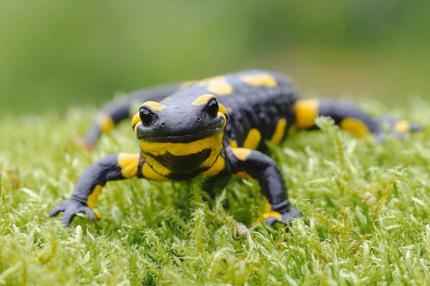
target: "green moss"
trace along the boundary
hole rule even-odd
[[[377,284],[423,284],[430,279],[430,198],[429,194],[430,130],[400,140],[389,139],[382,145],[356,139],[339,131],[325,120],[320,120],[321,132],[297,132],[280,147],[271,146],[272,156],[276,159],[289,186],[292,202],[305,214],[287,230],[282,227],[269,228],[257,221],[263,204],[257,183],[250,181],[233,180],[214,199],[202,192],[200,179],[187,183],[157,183],[135,180],[108,184],[97,204],[104,218],[96,224],[89,223],[84,217],[78,217],[71,228],[65,229],[58,220],[46,217],[48,210],[70,193],[80,173],[93,161],[111,153],[136,151],[136,145],[127,123],[103,139],[96,152],[89,154],[78,149],[73,142],[75,135],[85,133],[93,110],[73,110],[64,115],[47,114],[34,117],[2,118],[0,126],[0,160],[1,178],[0,201],[0,285],[75,285],[79,284],[136,285],[198,285],[205,284],[252,285]],[[418,102],[414,106],[396,113],[424,124],[430,121],[428,103]],[[375,109],[376,113],[383,113],[380,107]]]

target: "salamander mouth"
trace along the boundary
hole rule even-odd
[[[191,133],[182,133],[171,135],[167,134],[162,136],[143,136],[140,134],[138,135],[138,139],[147,141],[152,142],[168,142],[183,143],[187,143],[208,137],[218,134],[219,134],[224,131],[219,127],[215,128],[212,128],[204,130],[199,132]]]

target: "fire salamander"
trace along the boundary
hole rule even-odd
[[[98,214],[94,207],[104,185],[109,181],[129,179],[135,177],[153,180],[188,180],[200,175],[206,180],[214,180],[234,174],[253,178],[259,181],[262,193],[271,207],[263,216],[268,224],[287,223],[300,216],[300,212],[291,206],[287,196],[286,186],[279,170],[273,160],[264,153],[266,140],[277,144],[283,141],[288,131],[293,125],[299,129],[310,129],[315,127],[315,119],[319,116],[330,117],[342,129],[360,137],[373,137],[378,140],[382,140],[388,128],[391,133],[400,137],[404,133],[418,130],[419,126],[403,121],[390,120],[387,128],[378,120],[370,116],[351,103],[327,99],[316,100],[310,99],[299,100],[289,80],[285,75],[275,72],[260,70],[249,70],[206,79],[201,81],[165,85],[132,93],[125,97],[108,104],[99,114],[85,141],[87,147],[92,148],[101,134],[107,133],[122,120],[132,116],[131,125],[140,148],[139,152],[135,154],[121,153],[105,157],[88,168],[79,179],[70,198],[63,201],[49,213],[52,217],[64,211],[63,223],[68,227],[77,213],[82,213],[94,220],[98,218]],[[134,116],[130,111],[136,102],[144,102]]]

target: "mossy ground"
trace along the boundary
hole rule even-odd
[[[293,204],[304,213],[288,230],[280,226],[271,228],[258,221],[263,204],[256,182],[234,179],[213,199],[202,191],[200,179],[187,183],[159,183],[135,180],[110,183],[97,203],[104,219],[95,224],[79,216],[70,228],[64,228],[58,219],[47,218],[47,211],[69,194],[80,173],[93,161],[111,153],[136,151],[136,145],[129,127],[125,124],[101,141],[95,153],[84,153],[72,143],[77,134],[84,134],[94,110],[73,110],[64,115],[48,114],[37,116],[9,117],[0,119],[0,162],[1,178],[0,201],[0,285],[203,285],[300,285],[427,284],[430,278],[430,131],[426,130],[402,140],[389,139],[382,145],[357,139],[340,132],[326,121],[320,121],[323,131],[294,133],[282,146],[271,148],[273,157],[277,161],[289,187]],[[429,104],[419,101],[401,110],[389,112],[426,124],[430,121]],[[386,109],[368,104],[375,113],[382,114]]]

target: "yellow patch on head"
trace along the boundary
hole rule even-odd
[[[369,130],[366,124],[362,121],[358,119],[354,118],[344,118],[340,123],[340,128],[358,137],[364,137],[369,135]]]
[[[121,172],[124,178],[130,178],[136,175],[137,173],[139,162],[139,156],[138,154],[134,154],[120,153],[117,158],[118,164],[121,168]]]
[[[156,172],[151,168],[151,166],[146,163],[144,163],[142,167],[142,175],[147,179],[159,181],[163,181],[167,180],[167,178],[162,176]]]
[[[99,115],[98,115],[96,120],[99,126],[100,126],[101,132],[105,134],[110,132],[114,127],[114,123],[112,118],[109,115],[105,114],[101,114]]]
[[[249,149],[257,149],[260,143],[262,137],[260,132],[258,129],[252,128],[248,133],[248,134],[244,142],[243,147]]]
[[[227,114],[227,110],[225,106],[223,104],[219,103],[219,111],[224,114],[226,115]]]
[[[283,118],[279,120],[277,124],[274,132],[272,136],[271,141],[272,142],[275,144],[279,144],[283,138],[285,133],[285,128],[286,130],[287,123],[286,119]]]
[[[138,123],[139,123],[141,119],[140,118],[139,113],[136,113],[132,118],[131,123],[133,129]]]
[[[299,100],[295,105],[296,124],[298,128],[308,128],[312,127],[315,123],[315,119],[317,118],[319,105],[318,101],[314,99],[307,99],[305,100]]]
[[[215,98],[214,95],[210,94],[203,94],[197,98],[191,103],[194,105],[201,106],[206,104],[210,99]]]
[[[242,161],[245,161],[251,153],[252,151],[250,149],[242,148],[232,148],[232,151],[237,158]]]
[[[101,194],[102,190],[103,187],[100,185],[96,185],[93,190],[92,193],[88,196],[87,201],[87,206],[90,208],[94,208],[98,197]]]
[[[166,106],[158,102],[154,101],[147,101],[142,104],[142,106],[148,107],[152,110],[155,111],[159,111],[165,108],[166,108]]]
[[[240,76],[241,80],[249,85],[256,86],[263,86],[271,88],[275,86],[276,86],[277,83],[275,78],[271,75],[267,73],[258,73],[254,74],[244,75]]]
[[[225,167],[225,161],[224,159],[220,154],[213,165],[207,171],[203,172],[203,176],[207,178],[215,176],[219,174]]]
[[[406,120],[403,120],[396,122],[394,126],[394,130],[399,133],[405,133],[409,131],[410,129],[410,127],[409,122],[405,121]]]

